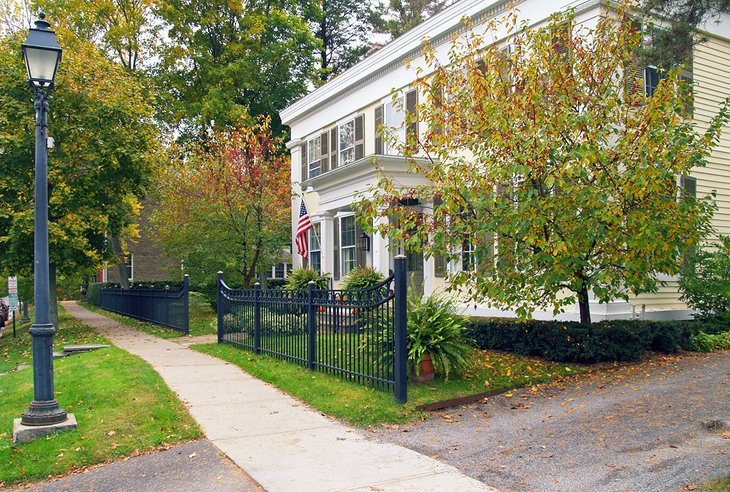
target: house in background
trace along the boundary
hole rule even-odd
[[[477,27],[485,18],[505,15],[510,5],[517,6],[521,17],[538,26],[557,10],[574,8],[577,24],[594,24],[603,10],[603,2],[558,0],[547,2],[540,0],[502,1],[462,0],[432,17],[282,111],[282,122],[291,127],[291,139],[287,145],[291,153],[291,177],[293,192],[305,200],[313,225],[310,235],[310,266],[333,274],[335,284],[355,266],[371,266],[387,274],[392,267],[394,254],[388,239],[376,234],[368,238],[359,228],[351,205],[356,191],[365,191],[376,182],[375,158],[380,168],[405,186],[418,185],[425,177],[408,173],[404,159],[384,142],[377,130],[382,124],[394,128],[402,142],[407,133],[425,131],[425,123],[406,125],[404,112],[392,103],[392,90],[403,91],[405,111],[415,108],[420,95],[410,88],[416,72],[405,67],[405,60],[418,60],[422,49],[422,39],[428,38],[440,59],[445,60],[452,36],[462,28],[461,19],[468,15]],[[703,34],[708,40],[695,48],[690,72],[682,74],[692,80],[694,95],[694,119],[699,131],[704,131],[719,105],[730,93],[730,22],[726,17],[722,23],[708,23]],[[706,168],[697,169],[681,184],[703,196],[716,190],[718,209],[713,223],[719,233],[730,234],[730,129],[726,129]],[[630,300],[603,304],[592,301],[591,312],[594,319],[628,318],[639,314],[656,319],[689,316],[688,308],[678,299],[676,278],[662,278],[668,283],[656,293],[641,295]],[[408,266],[416,288],[427,294],[443,288],[449,271],[462,268],[463,261],[446,265],[437,258],[424,259],[420,254],[408,253]],[[508,316],[514,313],[479,307],[470,307],[466,313],[484,316]],[[651,93],[658,80],[657,71],[647,68],[643,73],[646,92]],[[292,238],[298,221],[299,200],[295,199],[292,208]],[[568,308],[560,319],[579,319],[577,304],[574,309]],[[552,313],[534,312],[535,318],[552,319]],[[434,203],[420,203],[415,199],[411,206],[432,208]],[[303,257],[294,254],[294,267],[303,266]],[[496,40],[497,45],[508,45],[508,39]],[[467,258],[470,251],[462,251],[462,257]]]
[[[127,243],[128,250],[125,254],[125,273],[130,283],[172,280],[175,276],[173,272],[181,269],[180,262],[166,256],[160,245],[153,241],[149,232],[149,221],[155,206],[153,201],[147,199],[142,201],[142,207],[138,221],[140,233],[140,237]],[[120,273],[117,265],[107,265],[100,272],[98,281],[120,283]]]

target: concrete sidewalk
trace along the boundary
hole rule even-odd
[[[255,379],[235,366],[210,356],[190,350],[186,344],[154,337],[87,310],[72,302],[65,302],[64,307],[69,313],[91,326],[121,348],[141,357],[151,364],[187,405],[209,439],[246,473],[268,491],[387,490],[440,491],[446,490],[473,491],[496,490],[463,474],[453,467],[397,445],[369,440],[358,431],[325,416],[267,384]]]

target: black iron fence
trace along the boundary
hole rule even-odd
[[[228,287],[219,272],[217,309],[219,343],[228,343],[259,353],[264,353],[307,366],[311,370],[318,370],[374,387],[395,391],[396,401],[404,403],[407,397],[406,388],[406,297],[407,293],[405,257],[397,257],[395,263],[395,273],[379,285],[362,291],[315,289],[313,281],[306,290],[261,289],[258,283],[254,289],[235,290]]]
[[[177,330],[189,335],[189,277],[185,274],[182,288],[178,290],[143,288],[101,288],[100,293],[99,307],[109,311]]]

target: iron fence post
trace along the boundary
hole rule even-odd
[[[311,280],[308,284],[308,302],[307,306],[308,310],[308,367],[311,371],[315,369],[316,345],[316,312],[314,302],[314,296],[315,282]]]
[[[254,349],[256,354],[260,354],[261,334],[261,309],[260,302],[261,286],[259,282],[256,282],[254,286]]]
[[[395,398],[398,403],[405,403],[407,400],[407,271],[406,258],[403,254],[395,257],[395,311],[394,315],[395,333],[394,347],[395,355],[394,359],[395,393]]]
[[[185,273],[183,283],[183,294],[182,292],[183,300],[183,326],[185,334],[189,336],[189,275]]]
[[[223,342],[223,300],[222,288],[223,280],[223,272],[219,271],[217,274],[217,306],[216,304],[217,311],[217,328],[218,344]]]

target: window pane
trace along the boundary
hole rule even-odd
[[[341,219],[341,247],[355,246],[356,242],[355,225],[355,219],[353,215],[349,217],[345,217]]]
[[[393,102],[388,102],[385,106],[385,124],[388,128],[389,126],[388,133],[396,138],[398,144],[404,144],[405,142],[406,129],[405,124],[405,113],[401,103],[393,104]],[[385,154],[392,155],[397,155],[397,144],[385,141]]]
[[[342,248],[342,270],[341,274],[344,275],[348,274],[351,270],[355,268],[357,263],[356,256],[356,249],[353,247],[349,247],[345,248]]]
[[[320,251],[320,234],[321,224],[315,223],[310,231],[310,251]]]
[[[315,252],[310,252],[310,265],[312,269],[318,272],[321,272],[321,252],[317,251]]]
[[[339,147],[340,165],[344,165],[354,161],[355,160],[354,145],[355,140],[354,133],[354,120],[339,126]]]

